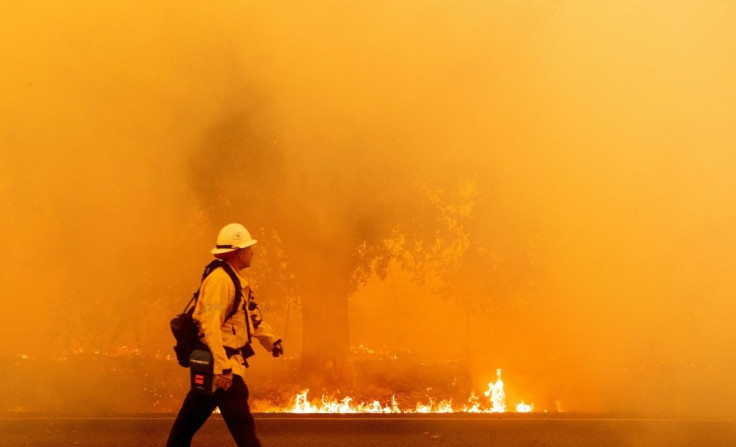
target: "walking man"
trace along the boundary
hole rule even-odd
[[[251,264],[253,256],[253,245],[257,243],[242,224],[232,223],[222,228],[218,235],[216,246],[211,252],[223,264],[217,264],[202,281],[192,317],[199,327],[200,349],[210,350],[213,361],[213,372],[214,392],[210,394],[193,389],[187,394],[169,435],[167,447],[189,447],[194,434],[206,421],[215,408],[219,407],[226,424],[238,447],[261,447],[255,433],[255,424],[248,405],[248,389],[244,381],[247,358],[253,355],[250,338],[255,337],[275,358],[283,354],[281,340],[275,337],[267,324],[261,321],[260,310],[253,300],[250,285],[243,273]],[[236,293],[236,287],[240,287],[242,295]]]

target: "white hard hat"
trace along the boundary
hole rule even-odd
[[[211,254],[222,254],[231,252],[241,248],[245,248],[254,245],[258,240],[253,239],[248,231],[243,225],[236,223],[231,223],[222,228],[217,236],[216,247],[211,250]]]

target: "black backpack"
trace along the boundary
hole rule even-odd
[[[184,367],[188,367],[190,356],[199,341],[199,330],[197,325],[193,319],[193,313],[199,294],[199,287],[195,292],[183,311],[170,321],[170,328],[176,340],[176,344],[174,347],[178,363]],[[234,283],[235,289],[235,299],[234,304],[231,310],[226,316],[225,320],[231,318],[237,311],[242,299],[242,290],[240,282],[236,274],[232,268],[227,262],[220,260],[215,260],[206,266],[202,275],[201,282],[211,273],[218,268],[223,268],[228,274]]]

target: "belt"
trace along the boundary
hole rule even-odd
[[[223,346],[225,350],[227,357],[229,358],[233,356],[241,353],[241,349],[232,348],[227,346]]]
[[[246,360],[255,354],[249,342],[246,345],[240,348],[234,348],[227,346],[223,346],[224,349],[228,358],[230,358],[238,354],[242,355],[243,359],[243,365],[247,367],[249,366]],[[196,342],[195,349],[205,350],[211,352],[210,348],[200,339]]]

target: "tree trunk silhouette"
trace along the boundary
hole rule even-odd
[[[336,269],[330,269],[330,274],[320,274],[318,265],[311,264],[308,269],[302,268],[299,282],[301,289],[303,328],[303,341],[301,369],[305,383],[313,387],[328,383],[343,382],[348,379],[349,329],[348,298],[350,291],[350,277],[346,266]]]

